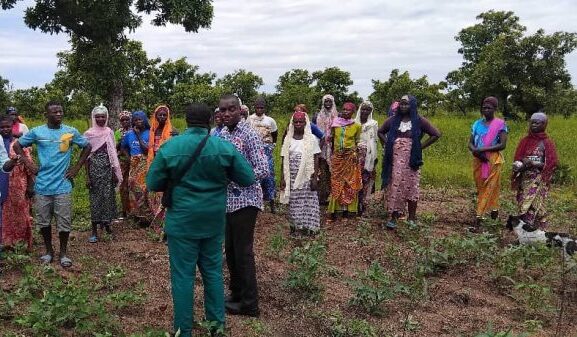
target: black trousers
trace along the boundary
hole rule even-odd
[[[255,263],[253,247],[254,237],[254,230],[259,209],[251,206],[227,214],[226,219],[225,245],[226,260],[230,276],[230,280],[229,289],[234,302],[240,302],[242,310],[249,310],[258,309],[258,294]]]

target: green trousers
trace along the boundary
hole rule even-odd
[[[225,321],[224,302],[224,291],[222,269],[222,251],[223,235],[218,235],[213,237],[204,239],[197,239],[177,238],[168,236],[168,246],[171,276],[172,293],[174,309],[174,331],[181,331],[181,337],[190,337],[193,329],[194,313],[194,288],[196,265],[200,271],[204,287],[205,317],[207,321],[215,322],[220,326],[224,326]]]

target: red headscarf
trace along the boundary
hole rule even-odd
[[[540,142],[542,141],[545,147],[545,164],[542,171],[542,181],[549,185],[554,171],[558,163],[558,158],[554,142],[550,140],[545,132],[535,133],[529,131],[528,135],[523,138],[517,147],[514,158],[515,161],[520,161],[527,156],[531,155]],[[518,185],[518,179],[513,179],[512,184],[513,188],[516,189]]]

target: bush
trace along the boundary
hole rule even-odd
[[[366,271],[357,273],[356,277],[350,283],[353,288],[354,294],[350,301],[351,304],[361,307],[369,313],[379,315],[383,313],[382,305],[396,296],[404,287],[395,285],[391,277],[381,266],[377,261],[373,261]]]
[[[289,272],[288,278],[286,282],[287,286],[291,288],[303,291],[310,299],[315,300],[319,299],[321,294],[322,286],[319,281],[319,277],[325,268],[325,261],[326,247],[321,240],[315,240],[306,243],[304,246],[295,248],[291,254],[288,260],[292,268]]]

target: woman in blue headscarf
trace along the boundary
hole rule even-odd
[[[387,189],[387,206],[391,219],[386,224],[386,228],[395,229],[397,221],[401,214],[405,213],[405,208],[408,204],[408,223],[411,227],[416,225],[416,212],[419,196],[420,168],[423,164],[422,155],[422,150],[437,141],[442,134],[426,119],[417,113],[417,101],[415,97],[406,95],[401,98],[399,106],[392,117],[388,118],[378,131],[378,136],[385,145],[382,175],[382,187]],[[422,143],[420,142],[426,132],[430,136]]]
[[[142,226],[148,226],[154,217],[150,207],[150,202],[148,192],[146,189],[145,179],[148,168],[147,160],[150,124],[146,115],[143,111],[135,111],[132,115],[132,120],[133,128],[124,135],[121,142],[121,151],[130,157],[130,170],[128,179],[129,201],[129,208],[128,215],[136,220]]]

